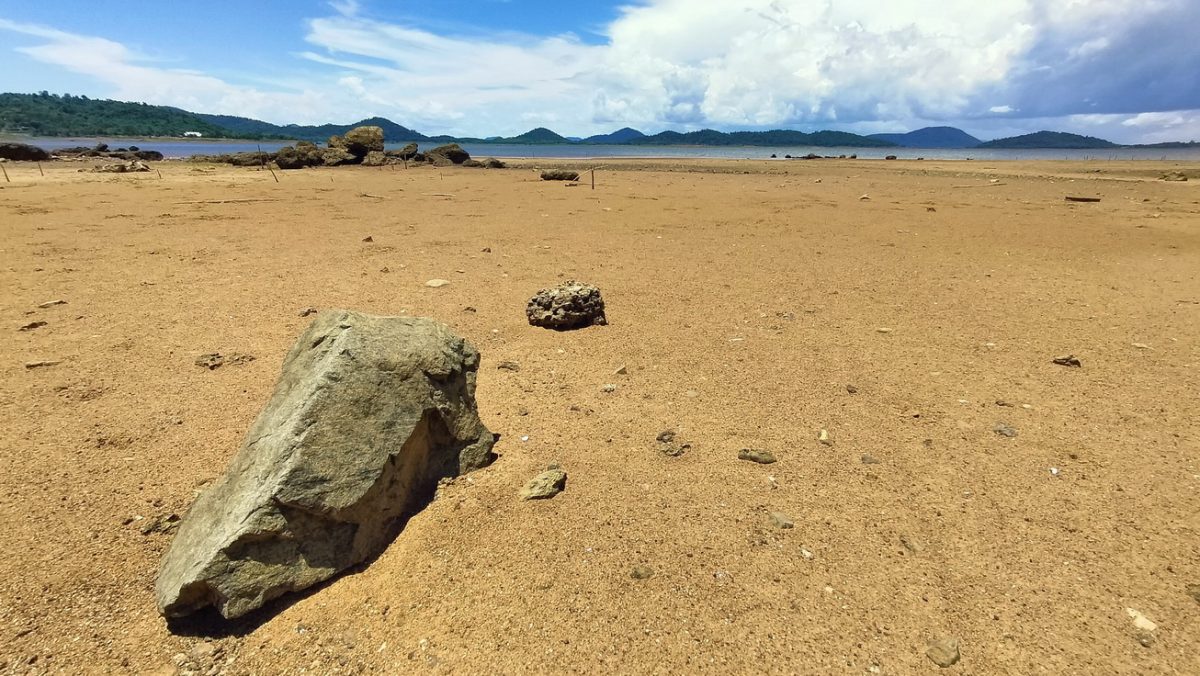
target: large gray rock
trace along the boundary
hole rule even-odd
[[[384,151],[384,132],[382,128],[377,126],[360,126],[349,130],[343,138],[346,145],[346,149],[357,157],[365,157],[369,152],[376,151],[380,152]]]
[[[428,161],[436,165],[461,164],[467,160],[471,159],[469,153],[462,148],[456,143],[452,143],[444,145],[431,149],[425,154]]]
[[[438,481],[491,463],[494,438],[478,417],[474,397],[479,353],[442,324],[423,318],[381,317],[337,310],[322,312],[288,353],[271,399],[254,424],[224,475],[198,497],[182,521],[160,568],[155,591],[161,614],[178,618],[212,605],[226,618],[239,617],[276,597],[314,585],[381,552],[399,531],[406,518],[430,500]]]
[[[596,325],[606,325],[605,305],[599,289],[594,286],[575,281],[568,281],[555,287],[539,290],[528,303],[526,309],[527,319],[531,325],[558,330],[571,330]]]

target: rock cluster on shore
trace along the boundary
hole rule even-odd
[[[257,151],[218,155],[196,155],[192,161],[231,164],[235,166],[263,166],[272,163],[284,170],[302,169],[307,167],[357,165],[377,167],[391,164],[476,167],[485,168],[505,168],[504,162],[491,157],[482,162],[472,159],[468,152],[455,143],[439,146],[422,153],[416,143],[410,143],[398,150],[386,150],[383,128],[376,126],[361,126],[350,130],[343,136],[332,136],[324,148],[307,141],[300,141],[291,146],[286,146],[274,153]]]

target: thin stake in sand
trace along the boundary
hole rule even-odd
[[[0,163],[0,171],[2,171],[4,175],[5,180],[10,183],[11,181],[3,164],[4,163]]]
[[[37,163],[37,164],[41,176],[44,177],[44,172],[42,166],[40,162]]]
[[[280,183],[278,177],[275,173],[272,168],[268,167],[265,160],[266,159],[261,150],[261,144],[256,144],[257,150],[260,156],[260,162],[261,168],[267,168],[270,172],[276,183]]]

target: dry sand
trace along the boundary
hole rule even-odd
[[[939,670],[925,654],[929,641],[954,636],[962,642],[957,673],[1200,673],[1200,603],[1187,592],[1200,578],[1200,181],[1165,183],[1156,176],[1179,167],[1151,163],[819,162],[606,162],[595,189],[540,182],[528,166],[507,170],[346,168],[283,173],[162,163],[162,176],[75,173],[79,165],[6,164],[12,182],[0,186],[0,671],[170,673],[177,655],[233,673],[921,673]],[[220,474],[262,405],[309,306],[434,317],[451,325],[483,351],[477,399],[486,424],[501,435],[496,465],[452,483],[374,563],[249,623],[171,634],[153,606],[153,577],[171,535],[141,532],[150,520],[185,512],[197,488]],[[562,334],[527,326],[523,304],[535,291],[570,277],[601,286],[611,325]],[[549,502],[518,501],[521,484],[552,461],[570,473],[566,491]],[[257,360],[209,371],[192,362],[206,352],[251,353]],[[676,459],[660,453],[654,437],[669,427],[692,448]],[[743,447],[770,449],[780,461],[766,467],[737,459]],[[1098,204],[1067,204],[1066,194],[1103,197]],[[768,512],[791,516],[794,529],[775,528]],[[1056,366],[1051,359],[1071,352],[1083,368]],[[1127,607],[1158,625],[1139,631]],[[630,577],[635,565],[653,569],[648,580]]]

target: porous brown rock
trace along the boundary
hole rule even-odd
[[[446,144],[448,145],[439,146],[425,153],[427,161],[436,164],[461,164],[470,159],[469,153],[463,149],[456,143]]]
[[[430,500],[439,480],[486,466],[493,460],[494,437],[479,419],[474,398],[479,355],[475,348],[440,323],[425,318],[379,317],[341,310],[322,311],[288,353],[273,394],[223,476],[200,495],[179,524],[178,532],[161,564],[156,586],[157,604],[164,617],[182,617],[212,605],[225,619],[241,616],[284,594],[308,588],[380,553],[402,528],[406,519]]]
[[[26,144],[11,142],[0,143],[0,158],[16,161],[40,161],[49,160],[51,156],[47,151],[39,147]]]
[[[557,330],[569,330],[607,324],[604,302],[599,289],[595,286],[571,280],[554,287],[539,290],[527,303],[526,313],[530,325]]]
[[[549,181],[573,181],[578,180],[579,176],[578,172],[560,169],[549,169],[541,172],[540,176],[542,180]]]

